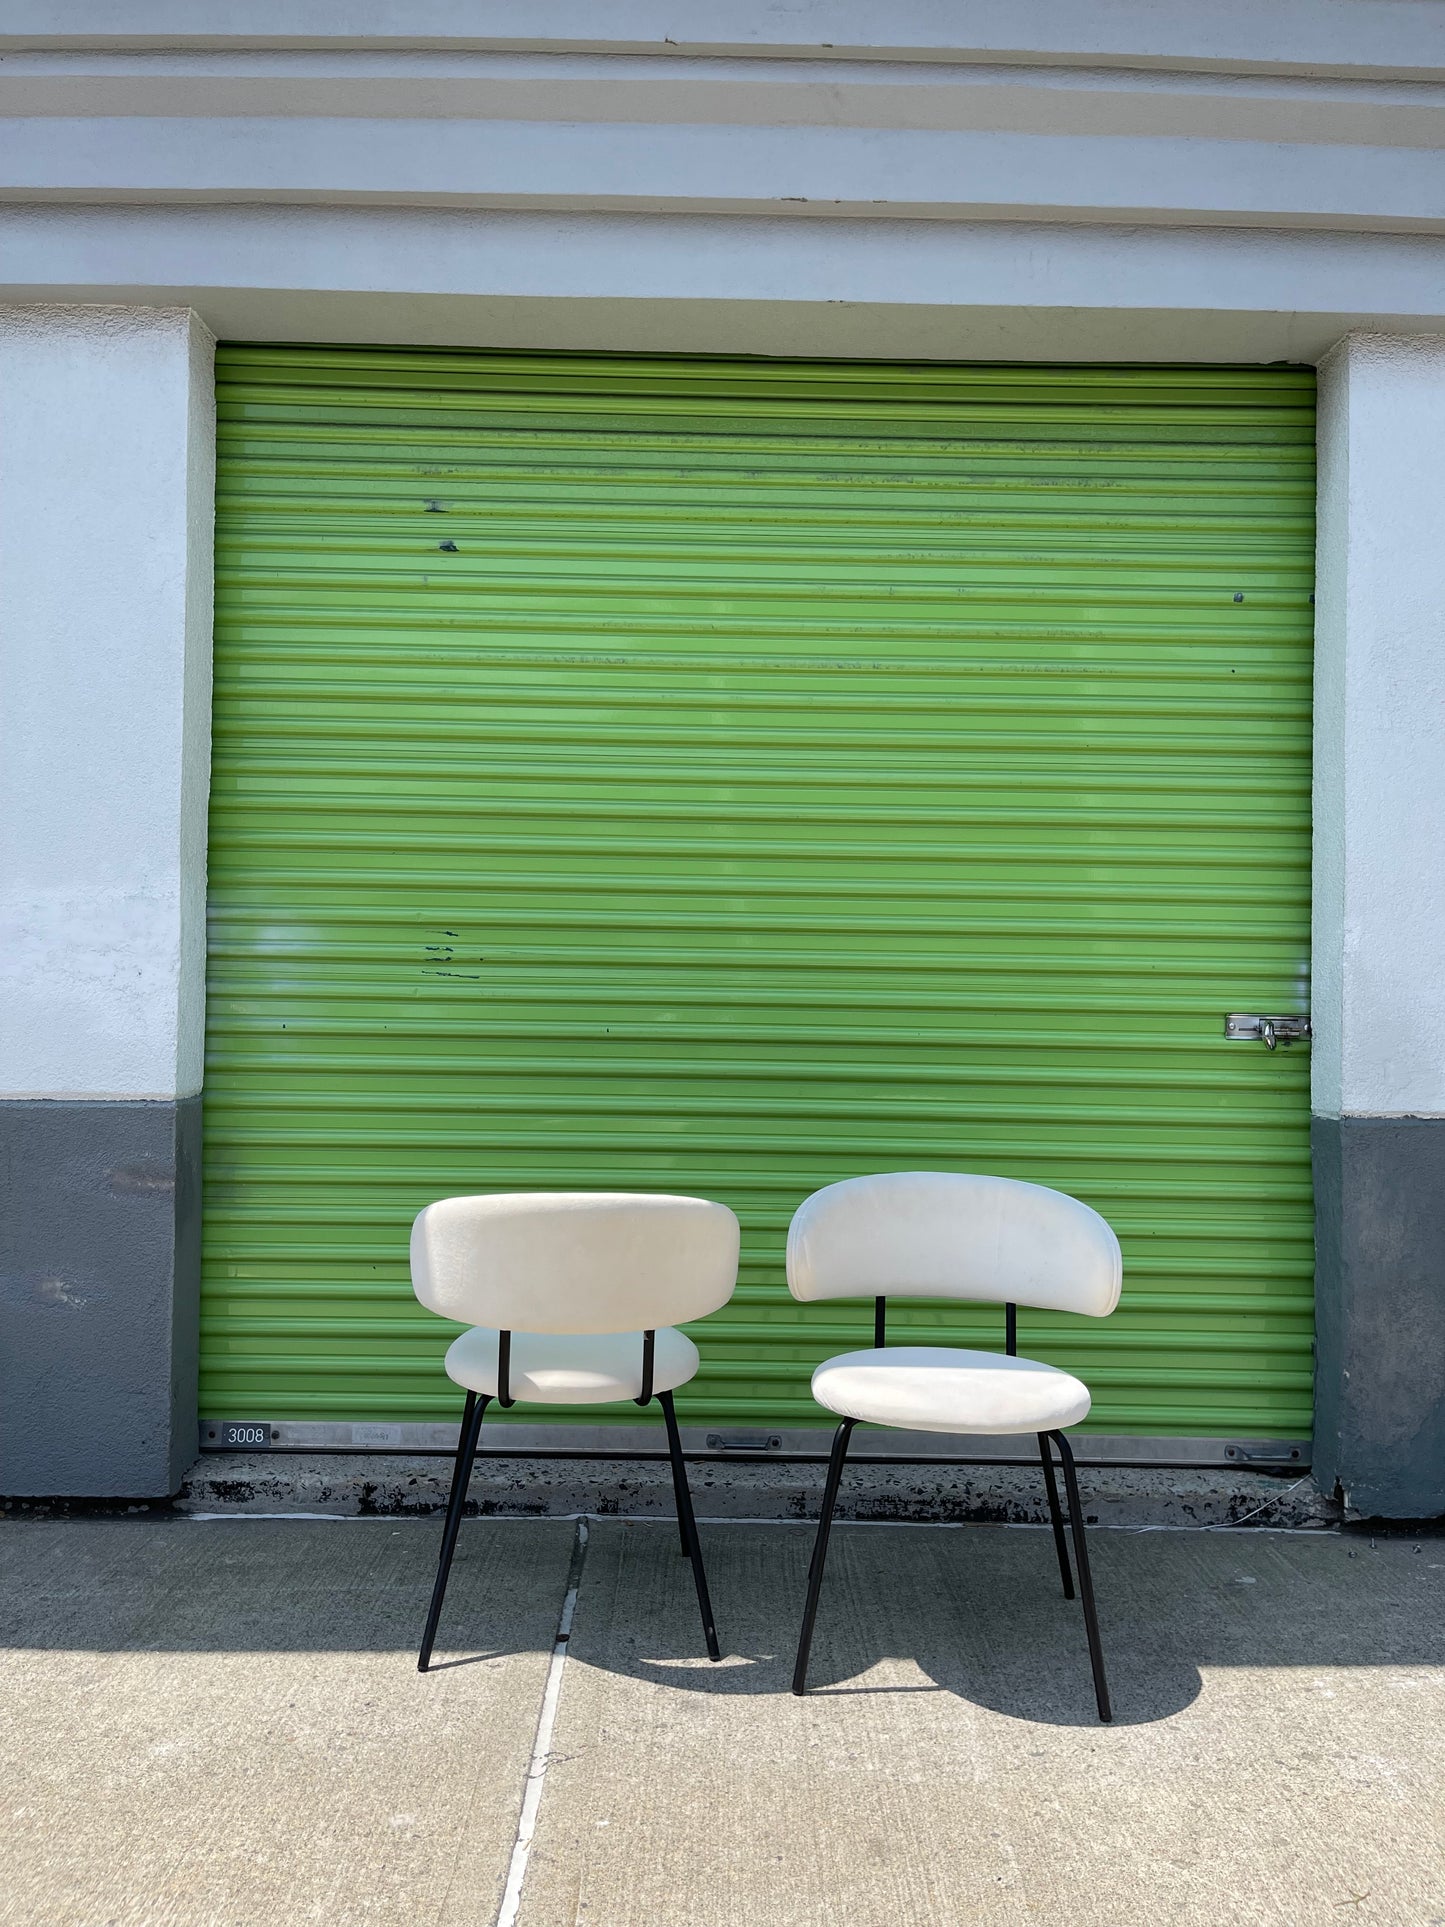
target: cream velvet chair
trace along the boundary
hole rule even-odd
[[[1062,1465],[1099,1716],[1106,1723],[1111,1716],[1073,1455],[1064,1431],[1088,1414],[1091,1394],[1081,1381],[1054,1367],[1016,1355],[1016,1306],[1107,1317],[1118,1304],[1122,1279],[1121,1249],[1112,1228],[1092,1208],[1060,1192],[1010,1179],[954,1173],[908,1172],[854,1178],[829,1186],[807,1199],[792,1219],[787,1246],[787,1277],[792,1295],[801,1302],[868,1297],[875,1299],[875,1348],[829,1358],[814,1374],[811,1387],[818,1402],[839,1415],[810,1571],[792,1691],[803,1694],[831,1524],[850,1433],[859,1422],[918,1431],[1037,1436],[1065,1597],[1075,1596],[1050,1446],[1056,1447]],[[1007,1310],[1004,1354],[951,1347],[885,1346],[886,1299],[888,1295],[1001,1302]]]
[[[428,1668],[485,1412],[492,1399],[505,1409],[518,1401],[581,1405],[631,1399],[643,1407],[658,1398],[666,1428],[683,1550],[691,1560],[709,1658],[720,1657],[672,1396],[699,1368],[698,1348],[673,1324],[702,1318],[727,1302],[735,1288],[739,1248],[738,1219],[722,1204],[689,1197],[598,1193],[534,1193],[450,1198],[431,1204],[416,1218],[411,1235],[411,1275],[416,1296],[431,1312],[472,1326],[451,1343],[445,1369],[466,1394],[436,1579],[418,1662],[421,1672]]]

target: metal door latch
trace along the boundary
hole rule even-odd
[[[1303,1466],[1307,1463],[1305,1451],[1299,1444],[1286,1441],[1261,1441],[1257,1442],[1230,1442],[1224,1447],[1224,1457],[1231,1463],[1246,1467],[1254,1466],[1264,1469],[1284,1469],[1295,1466]]]
[[[1227,1040],[1262,1041],[1271,1052],[1280,1044],[1288,1044],[1297,1040],[1308,1040],[1312,1034],[1310,1018],[1296,1015],[1261,1015],[1245,1013],[1232,1013],[1226,1016],[1224,1034]]]
[[[709,1433],[706,1437],[707,1448],[712,1451],[757,1453],[778,1451],[782,1445],[781,1435],[758,1432],[735,1432],[731,1433]]]

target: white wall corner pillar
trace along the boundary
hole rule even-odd
[[[1445,338],[1358,333],[1341,340],[1320,365],[1314,822],[1313,1137],[1317,1210],[1317,1477],[1338,1487],[1356,1516],[1432,1517],[1445,1511]]]
[[[1,1493],[149,1496],[174,1491],[194,1451],[199,1239],[199,1110],[204,1038],[205,871],[209,749],[214,467],[213,338],[188,309],[22,306],[0,309],[0,869],[0,1116],[4,1177],[0,1257]]]

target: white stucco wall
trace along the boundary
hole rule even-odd
[[[208,789],[214,420],[211,336],[192,314],[172,309],[0,308],[0,678],[5,724],[0,770],[0,1095],[38,1097],[167,1098],[199,1090],[203,1048],[205,833]]]
[[[1445,756],[1438,754],[1445,429],[1445,10],[1409,0],[1230,0],[1191,10],[1144,0],[801,1],[784,9],[763,0],[622,0],[605,11],[570,0],[240,0],[218,21],[180,0],[43,0],[14,0],[0,26],[0,302],[0,371],[0,634],[8,745],[0,791],[7,887],[24,934],[6,945],[0,1092],[164,1096],[199,1086],[211,480],[207,337],[946,359],[1316,361],[1348,335],[1322,379],[1314,1100],[1323,1113],[1445,1113],[1445,1029],[1438,846]]]
[[[566,0],[238,0],[220,16],[180,0],[78,0],[12,0],[0,19],[0,300],[191,307],[222,338],[920,358],[1314,360],[1348,331],[1445,331],[1445,9],[1407,0],[1222,0],[1194,9],[1143,0],[804,0],[620,1],[601,9]]]
[[[1320,368],[1314,891],[1314,1109],[1325,1115],[1445,1115],[1445,337],[1405,339],[1368,333],[1351,335],[1326,357]]]
[[[592,0],[290,0],[233,0],[226,8],[199,7],[189,0],[74,0],[8,0],[0,20],[0,48],[56,44],[164,50],[225,45],[247,33],[268,46],[355,49],[404,45],[659,52],[674,50],[748,54],[766,50],[811,57],[839,52],[932,60],[990,57],[1018,64],[1041,62],[1177,69],[1194,64],[1343,75],[1378,69],[1412,71],[1424,60],[1445,67],[1445,16],[1417,0],[1210,0],[1207,6],[1162,5],[1156,0],[1028,0],[967,0],[789,0],[612,0],[602,9]]]
[[[1076,137],[1003,128],[818,127],[805,124],[679,125],[649,122],[254,115],[217,122],[205,117],[21,115],[0,125],[0,179],[9,198],[134,203],[207,201],[574,208],[582,202],[613,211],[755,215],[815,208],[825,217],[1048,219],[1072,212],[1097,220],[1153,224],[1200,220],[1240,227],[1437,228],[1445,186],[1445,152],[1412,144],[1382,146],[1347,140],[1205,140],[1198,134],[1092,132]]]
[[[1028,360],[1313,361],[1353,328],[1445,332],[1445,239],[1407,234],[1319,234],[903,220],[796,220],[296,206],[0,206],[0,299],[191,306],[221,339],[306,340],[597,350]]]

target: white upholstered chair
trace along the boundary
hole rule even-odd
[[[1091,1403],[1087,1387],[1065,1371],[1016,1355],[1016,1306],[1107,1317],[1118,1304],[1123,1274],[1118,1240],[1104,1218],[1080,1201],[1045,1187],[997,1177],[954,1173],[904,1172],[854,1178],[827,1187],[807,1199],[792,1219],[787,1246],[788,1287],[798,1301],[874,1298],[875,1348],[833,1357],[817,1368],[811,1383],[816,1400],[839,1416],[812,1560],[792,1691],[803,1694],[831,1524],[850,1433],[858,1422],[916,1431],[1037,1436],[1065,1597],[1075,1596],[1050,1445],[1058,1450],[1064,1478],[1099,1717],[1111,1720],[1074,1460],[1064,1430],[1086,1417]],[[885,1343],[886,1297],[890,1295],[999,1302],[1007,1308],[1005,1353]]]
[[[609,1193],[533,1193],[446,1198],[423,1209],[411,1234],[411,1275],[416,1296],[430,1311],[472,1327],[454,1340],[446,1355],[446,1372],[467,1391],[436,1579],[418,1664],[428,1668],[485,1412],[492,1399],[505,1409],[518,1401],[581,1405],[629,1399],[644,1407],[657,1397],[666,1427],[683,1550],[691,1560],[709,1657],[720,1656],[671,1394],[694,1376],[700,1363],[696,1346],[674,1323],[698,1319],[725,1305],[736,1286],[739,1223],[727,1206],[691,1197]]]

